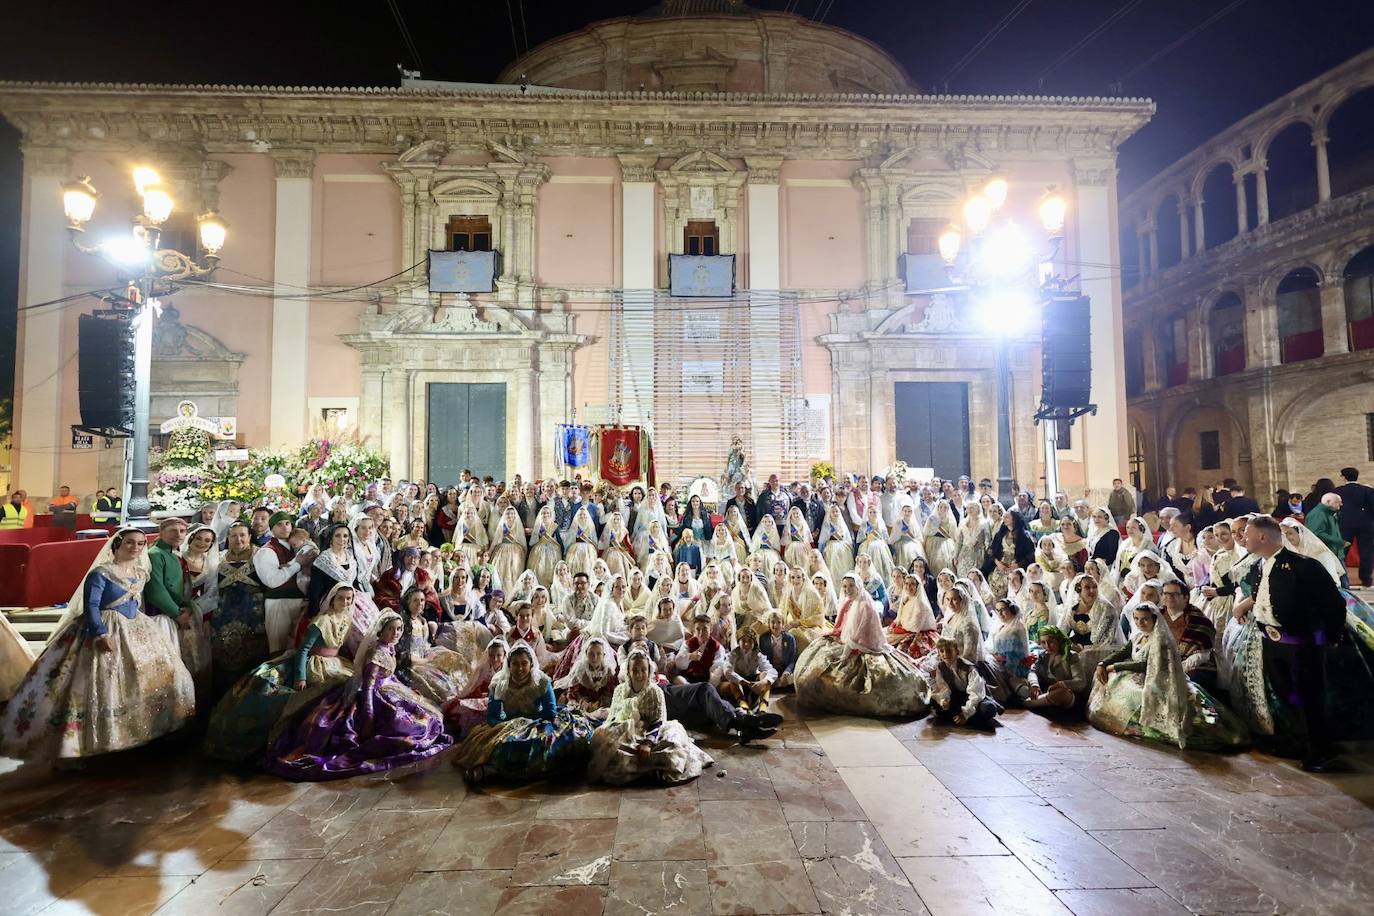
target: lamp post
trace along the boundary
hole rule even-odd
[[[962,215],[971,240],[966,254],[960,258],[965,232],[951,224],[938,238],[938,248],[956,282],[966,288],[981,320],[997,340],[995,369],[998,424],[998,500],[1008,509],[1014,503],[1011,435],[1009,345],[1012,337],[1023,331],[1037,304],[1029,293],[1038,286],[1036,249],[1011,220],[994,221],[1006,199],[1009,188],[1006,179],[994,178],[963,204]],[[1052,243],[1052,252],[1041,261],[1053,261],[1062,238],[1067,201],[1051,189],[1041,200],[1037,208],[1040,220]]]
[[[117,269],[137,290],[137,297],[129,296],[134,313],[134,414],[131,434],[133,451],[122,523],[147,528],[151,507],[148,497],[148,476],[152,343],[158,296],[174,293],[176,281],[206,277],[215,271],[227,233],[226,223],[212,210],[197,217],[200,252],[195,256],[160,247],[162,227],[174,209],[174,200],[155,169],[142,165],[133,170],[132,178],[142,203],[142,213],[134,219],[128,235],[117,236],[93,246],[82,243],[85,227],[93,215],[99,195],[88,176],[79,178],[63,185],[63,203],[69,237],[78,251],[99,256]]]

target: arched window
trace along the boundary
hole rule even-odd
[[[1238,217],[1233,170],[1229,164],[1223,163],[1210,170],[1201,187],[1203,206],[1203,247],[1210,249],[1235,237],[1238,233]]]
[[[1312,130],[1306,123],[1295,123],[1284,129],[1273,138],[1265,152],[1267,167],[1267,187],[1270,220],[1275,221],[1313,206],[1317,201],[1317,188],[1315,152],[1312,146]]]
[[[1208,317],[1208,326],[1213,362],[1213,377],[1221,377],[1245,370],[1246,365],[1246,352],[1244,330],[1245,313],[1242,301],[1235,293],[1225,293],[1213,306]]]
[[[1179,198],[1171,195],[1161,202],[1155,214],[1157,255],[1159,260],[1156,269],[1163,270],[1176,265],[1182,260],[1182,243],[1179,220]]]
[[[1162,329],[1158,339],[1158,360],[1165,387],[1173,387],[1184,384],[1188,381],[1189,367],[1186,317],[1178,316],[1168,320]]]
[[[1336,197],[1374,186],[1374,85],[1361,90],[1341,102],[1328,123],[1327,132],[1327,147],[1332,196]]]
[[[1347,264],[1344,275],[1344,293],[1350,350],[1374,349],[1374,246],[1370,246],[1357,253]]]
[[[1319,282],[1316,272],[1308,268],[1300,268],[1289,272],[1279,284],[1276,297],[1280,343],[1280,360],[1285,364],[1318,358],[1324,353]]]

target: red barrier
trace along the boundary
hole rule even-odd
[[[30,550],[27,575],[27,607],[42,607],[68,602],[79,587],[84,576],[105,543],[101,538],[64,543],[39,544]]]
[[[0,544],[0,606],[13,607],[27,607],[27,583],[26,574],[31,548],[26,544]]]
[[[75,536],[73,532],[67,529],[53,526],[19,529],[0,530],[0,544],[26,544],[32,546],[40,544],[63,542],[73,540]]]
[[[37,528],[54,527],[54,517],[51,513],[34,515],[34,523],[33,527]],[[75,517],[75,528],[78,529],[93,527],[92,517],[88,514],[77,514]]]

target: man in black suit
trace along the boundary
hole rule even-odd
[[[1374,585],[1374,488],[1358,483],[1359,471],[1353,467],[1346,467],[1340,472],[1344,483],[1333,491],[1341,497],[1342,503],[1338,518],[1342,538],[1357,545],[1360,566],[1359,573],[1361,583],[1367,588]],[[1344,567],[1345,556],[1338,557]]]
[[[1244,487],[1239,484],[1233,484],[1229,491],[1229,497],[1223,504],[1222,511],[1226,519],[1233,519],[1241,516],[1260,512],[1260,507],[1256,500],[1246,495]]]
[[[1322,772],[1330,768],[1334,749],[1327,722],[1324,666],[1326,649],[1344,637],[1345,600],[1321,562],[1285,548],[1279,523],[1268,516],[1256,516],[1246,528],[1246,547],[1261,558],[1258,584],[1249,610],[1262,632],[1262,663],[1265,680],[1279,700],[1289,706],[1295,734],[1275,738],[1292,738],[1306,771]]]
[[[739,507],[741,515],[751,534],[756,526],[757,521],[755,503],[748,495],[745,485],[741,483],[735,483],[735,495],[725,503],[721,510],[722,515],[726,514],[730,506],[734,505]]]

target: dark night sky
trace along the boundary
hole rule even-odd
[[[22,3],[6,17],[0,80],[349,85],[396,85],[398,61],[415,67],[385,0],[353,4],[248,0],[234,4],[168,4],[155,13],[136,16],[126,4],[69,0],[59,3]],[[1125,82],[1122,94],[1153,98],[1159,106],[1155,120],[1124,146],[1121,156],[1123,193],[1220,130],[1267,102],[1374,44],[1374,3],[1345,0],[1240,0],[1226,15]],[[947,91],[958,93],[1110,94],[1112,84],[1208,18],[1234,4],[1231,0],[1033,0],[970,64],[948,80]],[[488,81],[528,42],[529,46],[597,20],[642,11],[653,0],[511,0],[515,37],[504,0],[481,3],[425,3],[397,0],[421,57],[425,78]],[[890,50],[923,89],[936,92],[955,63],[1007,13],[1025,0],[977,0],[943,4],[904,0],[749,0],[753,7],[778,10],[793,6],[806,17],[829,5],[826,22],[865,36]],[[20,164],[17,133],[0,121],[0,341],[0,397],[12,383],[18,248]],[[1040,76],[1087,34],[1124,8],[1125,13],[1069,60]]]

